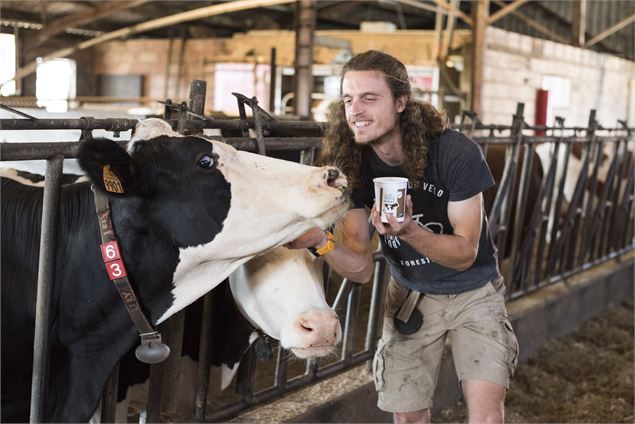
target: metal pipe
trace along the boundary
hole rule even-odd
[[[256,141],[258,153],[262,155],[266,155],[266,149],[263,132],[261,111],[258,106],[257,99],[254,97],[251,104],[252,110],[252,115],[254,123],[254,130],[256,134]]]
[[[161,404],[163,389],[164,367],[163,363],[150,365],[149,387],[146,405],[147,416],[146,421],[150,423],[159,423],[161,414]],[[165,332],[165,325],[167,322],[159,326],[161,332]]]
[[[30,423],[44,422],[47,408],[46,401],[50,353],[50,335],[49,331],[53,291],[55,279],[56,257],[57,250],[55,249],[63,166],[63,156],[57,155],[47,161],[47,165],[45,173],[45,185],[43,193],[43,204],[40,243],[36,305],[33,363],[31,395]]]
[[[206,81],[202,80],[192,80],[190,84],[190,91],[188,103],[188,109],[193,112],[200,115],[204,115],[205,108],[206,86]]]
[[[77,158],[80,146],[80,142],[56,142],[52,143],[38,142],[32,143],[1,143],[0,159],[4,161],[33,160],[37,160],[46,159],[60,154],[66,158]],[[321,139],[313,137],[272,137],[263,139],[267,150],[268,151],[291,151],[309,149],[321,145]],[[256,140],[246,137],[228,137],[223,140],[239,150],[254,152],[258,151]],[[123,146],[127,143],[123,141],[116,141]],[[208,137],[213,139],[216,137]]]
[[[335,299],[332,305],[332,309],[336,311],[336,312],[340,310],[343,304],[344,300],[349,293],[354,283],[346,277],[342,282],[339,289]]]
[[[535,271],[532,286],[537,285],[541,278],[542,273],[544,270],[544,265],[545,255],[545,251],[546,237],[550,220],[555,185],[555,181],[558,161],[560,146],[559,139],[554,146],[554,151],[552,155],[552,161],[549,169],[545,186],[543,187],[545,196],[542,202],[542,214],[539,234],[538,238],[539,242],[536,254],[535,265]],[[552,221],[552,225],[556,225],[555,222]]]
[[[346,362],[350,361],[353,351],[356,329],[357,328],[356,321],[358,314],[359,298],[361,287],[359,283],[354,283],[349,293],[348,297],[345,322],[343,336],[342,349],[341,356]]]
[[[276,82],[277,76],[277,69],[276,54],[277,52],[276,47],[271,47],[270,54],[270,67],[269,90],[269,111],[272,115],[275,110]]]
[[[119,362],[115,366],[108,379],[101,404],[101,423],[112,423],[116,422],[116,412],[117,396],[119,373]]]
[[[0,119],[0,129],[5,130],[33,130],[44,129],[53,130],[76,129],[82,130],[88,128],[85,120],[79,119],[39,119],[35,120],[23,119]],[[253,121],[245,119],[227,119],[187,120],[186,129],[194,130],[203,129],[221,129],[234,130],[241,129],[246,130],[254,127]],[[265,121],[263,125],[263,131],[283,130],[292,131],[296,130],[315,131],[320,136],[328,123],[305,121]],[[117,118],[109,118],[105,119],[95,119],[91,129],[102,129],[108,131],[126,131],[134,128],[138,121],[137,119]],[[177,123],[175,119],[167,119],[174,129]]]
[[[519,186],[517,193],[514,217],[514,231],[512,236],[511,253],[511,263],[513,268],[517,269],[520,261],[524,259],[518,255],[518,252],[522,237],[532,237],[524,232],[525,228],[525,221],[526,205],[533,161],[534,146],[525,146],[525,149],[521,171]],[[515,282],[516,272],[512,272],[510,280],[507,281],[508,287],[521,287],[523,275],[521,275],[519,280]],[[536,208],[536,205],[531,206]]]
[[[202,319],[201,326],[200,343],[198,355],[197,380],[197,388],[195,400],[195,418],[199,421],[204,421],[206,412],[209,387],[210,370],[211,362],[211,354],[213,347],[212,329],[213,309],[213,292],[210,292],[205,295],[204,300]]]
[[[282,388],[285,388],[287,383],[287,369],[288,371],[286,356],[288,355],[288,351],[281,346],[278,346],[278,354],[276,359],[275,380],[275,385]]]
[[[385,275],[385,261],[383,258],[379,260],[375,260],[374,267],[374,272],[371,293],[369,314],[366,333],[365,348],[367,350],[374,350],[375,345],[377,340],[378,324],[382,309],[381,301],[383,300],[383,290],[386,282]]]

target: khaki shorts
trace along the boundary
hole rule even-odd
[[[441,364],[446,337],[450,339],[454,363],[459,381],[468,380],[484,380],[508,387],[517,363],[518,353],[518,344],[506,312],[504,295],[505,287],[501,280],[489,283],[479,289],[456,295],[424,295],[418,306],[423,315],[423,326],[415,333],[408,336],[398,333],[393,326],[393,316],[408,295],[408,290],[391,279],[387,291],[383,334],[378,344],[373,364],[375,384],[378,395],[378,408],[388,412],[412,412],[432,407],[434,393]]]

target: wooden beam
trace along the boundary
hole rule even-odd
[[[226,13],[234,12],[263,7],[278,4],[292,3],[296,0],[238,0],[228,3],[222,3],[204,7],[148,21],[128,27],[120,29],[80,43],[75,46],[58,50],[43,57],[42,60],[67,57],[75,52],[86,49],[105,42],[120,38],[124,38],[139,33],[155,29]],[[32,62],[16,71],[15,77],[6,81],[0,82],[0,87],[5,84],[15,79],[23,78],[35,72],[37,66],[37,62]]]
[[[442,47],[441,45],[443,26],[443,22],[444,12],[438,7],[435,16],[434,44],[434,57],[438,64],[439,62],[440,64]]]
[[[470,26],[474,25],[473,19],[457,8],[453,7],[445,2],[444,0],[433,0],[433,2],[450,13],[460,18]]]
[[[81,11],[77,13],[54,20],[44,26],[37,36],[37,44],[41,44],[49,38],[63,32],[70,27],[78,27],[105,17],[110,16],[118,12],[135,7],[147,2],[148,0],[133,0],[129,1],[114,0],[101,3],[96,7],[91,9]]]
[[[313,76],[312,71],[314,42],[317,14],[316,5],[318,0],[297,0],[296,5],[295,30],[295,53],[294,96],[294,113],[301,119],[311,119],[311,95],[313,91]]]
[[[508,14],[512,12],[528,1],[529,0],[517,0],[509,4],[504,5],[501,9],[489,17],[488,24],[491,25]]]
[[[424,3],[422,3],[416,0],[397,0],[395,1],[412,7],[421,9],[437,13],[449,13],[445,10],[441,11],[439,7],[434,6]]]
[[[588,48],[603,40],[614,33],[620,30],[634,22],[635,22],[635,14],[632,15],[624,19],[613,26],[608,28],[584,44],[584,47]]]
[[[583,46],[585,43],[586,21],[586,10],[587,4],[586,0],[575,0],[572,2],[571,15],[571,44],[575,46]]]
[[[40,0],[39,4],[40,8],[39,13],[40,11],[40,17],[42,24],[46,24],[48,20],[48,1],[46,0]]]
[[[455,16],[448,16],[445,30],[443,36],[441,48],[440,53],[441,58],[445,67],[445,62],[449,52],[452,37],[456,18]],[[456,8],[458,6],[459,0],[449,0],[449,5]]]
[[[485,42],[486,30],[488,22],[489,4],[489,0],[477,0],[472,4],[475,6],[473,11],[474,15],[473,37],[472,44],[471,89],[470,106],[472,111],[481,114],[482,110],[482,94],[483,72],[485,48]]]
[[[528,17],[519,11],[512,11],[511,14],[522,20],[530,26],[548,37],[553,41],[556,41],[565,44],[569,44],[568,40],[554,32],[550,30],[543,25]],[[500,6],[505,6],[504,2],[497,0],[493,0],[494,3]]]

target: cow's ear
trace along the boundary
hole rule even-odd
[[[134,176],[134,170],[133,161],[124,148],[112,140],[106,139],[90,139],[81,143],[79,153],[79,163],[82,168],[96,187],[107,194],[115,196],[120,196],[137,195],[136,190],[137,185]]]

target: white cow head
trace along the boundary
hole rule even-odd
[[[188,234],[189,242],[174,239],[180,249],[178,265],[174,273],[173,305],[157,320],[157,324],[188,305],[217,285],[239,266],[254,256],[294,239],[313,226],[325,227],[337,220],[348,208],[345,177],[334,167],[312,167],[237,150],[221,141],[191,136],[185,137],[174,132],[166,122],[155,118],[139,122],[127,147],[131,162],[141,169],[152,168],[161,180],[160,199],[156,200],[169,214],[148,210],[168,234]],[[137,185],[153,186],[154,182],[143,175],[138,175],[141,180]],[[190,208],[193,203],[199,204],[197,211]],[[120,167],[121,174],[127,172],[127,168]],[[137,177],[132,175],[127,179],[134,181]]]
[[[337,315],[326,302],[324,293],[321,261],[316,259],[307,250],[295,250],[279,247],[261,256],[254,258],[230,275],[230,286],[235,300],[243,315],[264,332],[280,341],[283,348],[290,349],[297,357],[323,356],[332,352],[341,339],[341,329]]]

